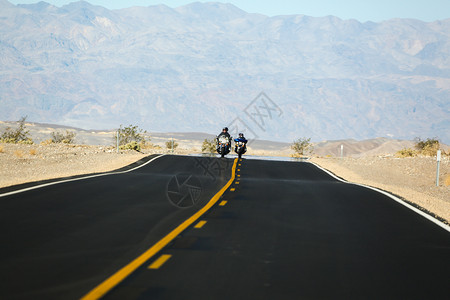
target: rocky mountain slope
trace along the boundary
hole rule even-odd
[[[450,143],[450,19],[428,23],[410,19],[394,19],[379,23],[344,20],[334,17],[315,18],[302,15],[269,17],[245,12],[230,4],[212,3],[195,3],[173,9],[163,5],[110,10],[81,1],[57,8],[42,1],[36,4],[15,6],[5,0],[0,1],[0,119],[14,121],[25,115],[33,122],[56,123],[90,129],[116,128],[121,124],[136,124],[150,131],[201,132],[217,133],[223,125],[229,125],[235,131],[245,131],[249,137],[288,141],[305,135],[316,141],[353,138],[366,139],[380,136],[407,139],[417,137],[438,137],[445,143]]]

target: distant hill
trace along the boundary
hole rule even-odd
[[[450,144],[450,19],[427,23],[411,19],[394,19],[379,23],[344,20],[331,16],[320,18],[298,15],[269,17],[245,12],[230,4],[212,3],[195,3],[173,9],[163,5],[115,10],[110,10],[81,1],[58,8],[44,2],[15,6],[5,0],[0,1],[0,120],[14,121],[25,115],[33,122],[56,123],[87,129],[117,128],[121,124],[136,124],[151,132],[218,132],[223,126],[230,125],[235,132],[244,131],[250,137],[288,143],[299,137],[311,137],[314,141],[345,139],[365,140],[381,136],[409,140],[418,137],[437,137]],[[257,98],[263,90],[268,99]]]

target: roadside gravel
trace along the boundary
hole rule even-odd
[[[154,152],[146,150],[143,154],[135,151],[121,151],[119,154],[113,147],[97,146],[75,145],[60,144],[38,145],[0,144],[0,188],[18,184],[49,179],[102,172],[111,171],[128,165]]]

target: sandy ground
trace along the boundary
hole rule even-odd
[[[30,145],[0,144],[0,187],[4,187],[29,182],[83,174],[111,171],[122,167],[132,163],[142,158],[152,152],[141,153],[134,151],[122,151],[119,153],[114,149],[110,147],[78,145],[53,144],[47,145]]]
[[[443,158],[440,168],[440,187],[435,187],[436,169],[436,158],[425,157],[407,158],[396,158],[392,156],[375,156],[373,157],[349,158],[312,158],[313,162],[349,181],[374,186],[393,193],[428,210],[443,219],[450,220],[450,161],[448,157]],[[111,171],[130,164],[150,154],[168,152],[162,149],[144,149],[141,153],[134,151],[122,151],[118,153],[113,147],[97,146],[55,144],[45,145],[30,145],[0,144],[0,188],[23,183],[55,178],[92,173]],[[184,150],[180,149],[175,154],[189,154],[193,149]]]
[[[342,178],[348,181],[367,185],[379,188],[399,196],[410,202],[414,203],[445,220],[450,222],[450,161],[448,157],[443,158],[440,165],[440,175],[439,186],[436,186],[436,169],[437,165],[436,158],[428,157],[400,158],[396,158],[392,156],[382,156],[378,157],[352,158],[312,158],[313,162],[330,171]]]

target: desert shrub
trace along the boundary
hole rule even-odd
[[[295,139],[291,147],[291,148],[295,153],[295,155],[299,156],[303,156],[312,153],[314,149],[312,143],[310,142],[311,140],[311,138],[300,138],[296,140]]]
[[[26,139],[28,140],[23,140],[16,142],[19,144],[25,144],[30,145],[34,144],[34,141],[30,139]]]
[[[133,141],[124,145],[119,146],[119,149],[122,150],[131,150],[140,151],[141,149],[141,147],[139,143],[135,141]]]
[[[434,144],[428,145],[425,146],[421,153],[424,155],[429,156],[436,156],[438,151],[440,147],[439,142],[438,144]]]
[[[168,150],[174,150],[180,145],[174,141],[174,140],[170,140],[166,142],[165,145]]]
[[[154,148],[153,144],[150,143],[150,142],[143,140],[145,141],[142,141],[139,143],[140,149],[152,149]]]
[[[48,139],[43,141],[39,144],[44,145],[49,145],[53,143],[52,140],[53,139]]]
[[[37,153],[36,149],[30,149],[29,154],[34,156],[34,155],[38,154]]]
[[[215,139],[210,140],[206,139],[203,142],[201,152],[204,153],[215,153],[216,149],[216,144]]]
[[[0,137],[0,142],[3,143],[14,143],[33,144],[33,142],[29,134],[29,130],[26,129],[26,127],[25,122],[27,117],[26,116],[21,118],[18,122],[18,128],[14,129],[10,127],[7,127]]]
[[[398,151],[397,150],[396,156],[399,157],[415,157],[417,155],[417,151],[416,151],[413,149],[409,148],[405,148]]]
[[[75,140],[76,133],[75,132],[66,130],[66,132],[65,133],[57,132],[52,132],[51,135],[51,141],[52,143],[56,143],[73,144]]]
[[[0,141],[0,143],[16,143],[18,142],[14,139],[12,138],[1,138]]]
[[[122,125],[121,124],[119,130],[118,128],[119,138],[119,146],[126,145],[133,142],[141,143],[142,142],[149,142],[150,138],[145,136],[147,133],[147,131],[141,129],[137,126],[130,125],[127,127],[122,127]],[[113,136],[114,144],[118,143],[117,142],[117,136]]]
[[[415,147],[420,153],[420,154],[428,156],[435,156],[440,147],[440,143],[438,139],[436,138],[428,138],[425,140],[420,139],[422,138],[416,138],[415,141],[416,142]]]

